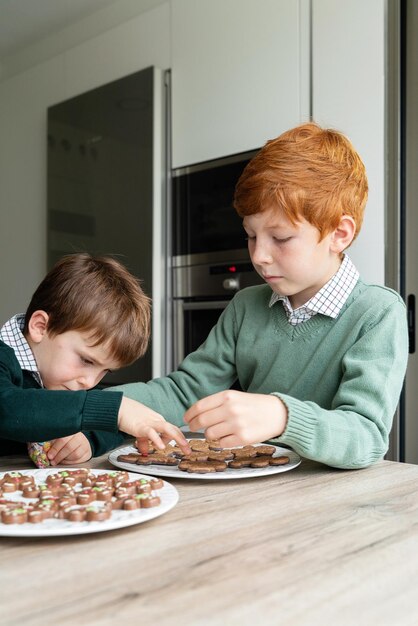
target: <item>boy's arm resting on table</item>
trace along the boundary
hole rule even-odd
[[[403,382],[408,358],[408,339],[405,306],[397,301],[381,312],[381,316],[347,352],[342,363],[343,377],[330,409],[326,410],[312,402],[299,400],[279,392],[275,393],[288,408],[288,420],[286,429],[276,442],[288,445],[301,455],[334,467],[349,469],[366,467],[383,458],[388,449],[389,435]]]

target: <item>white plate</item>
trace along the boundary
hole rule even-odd
[[[21,524],[4,524],[0,522],[0,536],[38,537],[72,535],[91,533],[112,530],[145,522],[164,514],[177,504],[179,497],[178,493],[174,486],[164,481],[164,487],[155,491],[161,500],[161,505],[148,509],[139,509],[132,511],[114,510],[110,519],[102,522],[71,522],[67,520],[48,519],[38,524],[27,523]],[[64,469],[70,471],[75,468],[61,468],[18,470],[24,475],[33,475],[36,483],[44,483],[47,476],[58,472]],[[34,501],[22,497],[22,491],[3,494],[3,497],[11,500]],[[110,470],[89,470],[96,475],[106,473]],[[130,480],[138,480],[138,473],[128,475]],[[5,472],[0,472],[0,479],[4,477]],[[142,478],[149,479],[144,474]]]
[[[290,461],[288,464],[279,466],[269,466],[265,468],[249,468],[237,469],[227,468],[224,472],[208,473],[204,474],[190,473],[180,470],[174,466],[165,466],[153,464],[147,466],[117,461],[117,457],[122,454],[137,453],[137,449],[132,446],[122,448],[116,449],[109,454],[108,459],[115,466],[133,472],[140,472],[146,474],[150,474],[154,476],[176,478],[208,480],[223,480],[248,478],[266,476],[289,471],[297,467],[301,462],[301,458],[293,451],[283,447],[273,446],[275,450],[274,456],[288,456]]]

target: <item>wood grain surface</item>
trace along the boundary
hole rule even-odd
[[[171,625],[216,624],[230,626],[252,624],[292,625],[415,626],[418,622],[417,588],[418,576],[418,466],[383,461],[370,468],[356,471],[340,471],[305,460],[293,471],[262,478],[231,481],[170,480],[180,492],[180,500],[176,507],[161,517],[136,526],[102,533],[54,538],[0,538],[1,561],[0,578],[0,624],[10,626],[146,624]],[[4,456],[0,461],[0,470],[27,469],[32,466],[25,458]],[[105,456],[84,465],[96,468],[111,468]]]

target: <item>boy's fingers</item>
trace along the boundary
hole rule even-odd
[[[149,449],[149,442],[148,438],[139,438],[139,436],[136,440],[136,446],[140,454],[144,455],[148,455]]]
[[[66,442],[64,444],[56,454],[53,459],[50,459],[52,465],[56,465],[69,456],[73,452],[79,447],[72,437]]]
[[[165,446],[160,436],[154,429],[150,429],[148,436],[148,439],[154,444],[156,448],[162,450],[166,447]],[[148,451],[148,446],[147,448],[147,453]]]
[[[85,453],[82,445],[80,444],[73,450],[63,459],[62,459],[66,464],[83,462],[87,460],[87,453]]]
[[[55,457],[60,450],[64,447],[69,439],[69,437],[63,437],[65,438],[61,438],[54,440],[54,441],[51,446],[51,447],[47,453],[48,458],[51,460]]]
[[[195,403],[185,412],[184,417],[184,421],[189,424],[192,420],[201,415],[201,414],[219,407],[222,407],[224,399],[225,392],[223,391],[206,397],[201,399]]]
[[[162,436],[165,438],[168,438],[167,444],[173,438],[179,446],[186,454],[190,454],[191,450],[188,442],[181,430],[176,427],[172,425],[168,424],[167,430],[167,434]]]
[[[163,450],[170,441],[174,439],[176,442],[186,454],[190,454],[191,450],[187,440],[181,431],[176,427],[168,423],[164,423],[156,428],[151,428],[149,429],[147,438],[139,437],[137,439],[137,448],[141,454],[148,454],[148,439],[152,442],[157,449]]]

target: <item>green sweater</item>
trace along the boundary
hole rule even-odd
[[[26,452],[26,441],[44,441],[66,436],[82,431],[90,441],[93,455],[97,456],[121,444],[125,440],[117,428],[117,418],[122,397],[121,393],[106,394],[99,390],[83,391],[54,391],[41,388],[30,373],[22,370],[11,347],[0,341],[0,455]]]
[[[238,292],[226,309],[202,346],[184,360],[177,371],[166,377],[145,383],[137,383],[116,387],[127,395],[156,410],[171,422],[181,426],[184,411],[198,399],[230,387],[237,377],[243,391],[278,395],[288,408],[288,420],[285,432],[272,442],[288,445],[302,456],[339,468],[359,468],[367,466],[382,458],[388,449],[388,438],[406,370],[408,343],[405,306],[398,294],[388,288],[368,285],[359,280],[337,318],[333,319],[319,314],[297,326],[289,325],[281,302],[269,307],[272,290],[266,285],[251,287]]]

